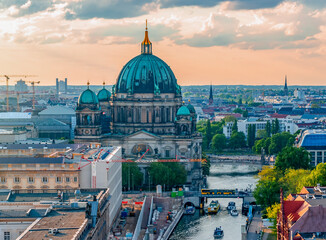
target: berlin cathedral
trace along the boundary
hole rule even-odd
[[[149,38],[146,25],[145,37],[141,45],[141,54],[131,59],[122,69],[112,89],[112,94],[104,86],[97,94],[88,88],[79,96],[76,111],[77,124],[75,131],[75,141],[81,143],[98,142],[105,146],[121,146],[124,159],[137,159],[145,153],[143,159],[200,159],[202,138],[200,134],[196,132],[196,113],[194,107],[190,104],[184,104],[182,100],[181,89],[172,70],[163,60],[152,54],[152,44]],[[187,172],[200,168],[200,163],[193,163],[186,166]]]

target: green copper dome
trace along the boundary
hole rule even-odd
[[[190,104],[188,104],[187,107],[191,114],[192,113],[196,113],[194,106]]]
[[[174,93],[180,95],[181,93],[180,86],[177,85],[177,81],[173,72],[169,66],[162,60],[152,54],[152,43],[149,41],[147,27],[145,33],[145,38],[141,45],[141,54],[135,57],[128,62],[123,68],[118,76],[116,85],[115,89],[115,93],[126,93],[130,94],[137,93],[151,93],[155,94],[166,93]]]
[[[89,89],[87,89],[79,96],[78,103],[79,104],[98,104],[98,99],[95,93]]]
[[[177,112],[177,116],[186,115],[186,116],[190,115],[190,113],[189,109],[185,106],[181,106],[178,110]]]
[[[100,90],[97,95],[98,101],[102,102],[103,101],[110,101],[111,93],[106,89],[104,88]]]

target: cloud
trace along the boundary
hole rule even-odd
[[[32,14],[39,12],[41,12],[53,6],[54,2],[53,0],[1,0],[0,3],[0,9],[6,9],[11,8],[15,10],[11,16],[15,17],[19,17]]]
[[[321,32],[320,28],[325,22],[322,17],[315,17],[322,14],[305,7],[301,4],[290,2],[285,2],[273,9],[253,10],[232,10],[228,9],[213,13],[210,16],[203,25],[204,27],[191,36],[181,37],[174,41],[179,44],[187,44],[194,47],[229,46],[233,47],[255,49],[264,49],[306,47],[315,47],[309,39]]]
[[[158,2],[162,8],[178,7],[187,6],[209,7],[212,7],[217,5],[223,2],[230,2],[230,8],[237,9],[255,9],[268,8],[272,8],[278,5],[284,1],[285,0],[227,0],[205,0],[201,1],[195,0],[159,0]]]
[[[96,18],[117,19],[134,17],[142,15],[148,13],[149,9],[145,7],[153,2],[149,0],[114,0],[110,1],[104,0],[83,0],[76,2],[70,2],[68,6],[67,5],[67,10],[66,19],[89,19]]]

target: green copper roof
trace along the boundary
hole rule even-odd
[[[87,89],[79,96],[78,103],[81,104],[98,104],[98,99],[95,93],[89,89]]]
[[[127,93],[131,94],[136,93],[152,93],[156,94],[165,93],[178,93],[177,88],[177,81],[174,74],[169,66],[162,60],[154,55],[150,54],[141,54],[132,59],[124,66],[119,75],[117,80],[116,89],[115,93]]]
[[[102,102],[103,101],[109,101],[111,96],[111,93],[106,89],[104,88],[100,90],[97,95],[98,101]]]
[[[190,113],[189,109],[185,106],[181,106],[178,110],[177,112],[177,116],[184,115],[190,115]]]
[[[190,104],[188,104],[187,107],[189,109],[190,113],[196,113],[194,106]]]

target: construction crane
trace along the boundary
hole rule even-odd
[[[25,77],[23,78],[32,77],[38,77],[35,75],[0,75],[0,77],[5,77],[6,79],[6,109],[8,113],[9,111],[9,79],[15,77]]]
[[[39,81],[29,81],[27,82],[31,83],[33,91],[33,110],[35,110],[35,84],[39,84],[41,82]]]
[[[19,103],[20,95],[23,94],[27,94],[30,92],[20,92],[18,91],[16,92],[17,96],[17,110],[15,111],[20,112],[20,107]]]

